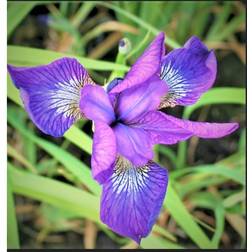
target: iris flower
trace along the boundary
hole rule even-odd
[[[117,233],[123,236],[129,237],[139,243],[141,239],[149,234],[160,212],[165,195],[168,182],[168,171],[153,161],[153,145],[158,144],[173,144],[191,137],[196,136],[203,138],[219,138],[229,134],[238,128],[238,123],[218,123],[196,122],[180,119],[169,115],[159,110],[166,107],[183,106],[194,104],[213,84],[216,76],[216,58],[213,51],[209,50],[197,37],[191,37],[182,48],[173,50],[165,56],[164,33],[160,33],[138,59],[123,79],[115,78],[105,89],[95,83],[89,76],[87,70],[74,58],[62,58],[47,65],[35,67],[22,67],[8,66],[9,72],[14,83],[19,90],[26,110],[34,123],[44,133],[59,138],[77,120],[81,118],[88,118],[94,122],[94,131],[91,164],[93,177],[103,186],[101,199],[100,214],[101,220]]]

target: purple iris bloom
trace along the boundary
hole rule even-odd
[[[213,51],[209,51],[203,43],[196,37],[190,38],[182,48],[173,50],[165,56],[164,33],[160,33],[131,68],[124,79],[115,79],[107,86],[106,90],[92,81],[87,72],[77,60],[70,58],[63,58],[55,61],[48,65],[36,67],[21,67],[7,66],[13,81],[20,92],[24,105],[32,120],[44,133],[57,137],[62,136],[67,129],[78,119],[84,117],[93,121],[95,126],[91,164],[93,177],[103,186],[100,215],[103,222],[120,235],[129,237],[139,243],[141,239],[149,234],[160,212],[165,195],[168,181],[168,171],[152,161],[153,155],[153,144],[173,144],[191,137],[196,136],[203,138],[219,138],[229,134],[238,128],[238,123],[213,123],[195,122],[179,119],[161,112],[161,108],[179,105],[185,106],[195,103],[201,95],[213,85],[216,75],[216,59]]]

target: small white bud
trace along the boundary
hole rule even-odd
[[[131,50],[131,43],[129,39],[125,38],[124,38],[120,40],[119,43],[119,53],[124,54],[124,55],[129,53]]]

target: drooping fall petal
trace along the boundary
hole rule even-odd
[[[63,58],[50,63],[51,64],[35,67],[17,67],[8,65],[8,71],[15,85],[19,90],[25,107],[35,125],[42,131],[47,134],[57,137],[62,136],[67,129],[78,119],[81,118],[82,114],[79,108],[80,93],[83,86],[89,84],[94,84],[87,72],[77,60],[72,58]]]
[[[141,239],[149,234],[160,212],[165,195],[168,181],[168,174],[167,170],[161,167],[152,161],[148,162],[145,166],[139,167],[132,166],[126,159],[119,158],[116,165],[114,173],[109,180],[105,183],[103,185],[100,216],[102,221],[106,224],[114,231],[119,234],[130,238],[140,243]]]

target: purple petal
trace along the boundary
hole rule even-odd
[[[77,60],[70,58],[62,58],[51,63],[51,64],[35,67],[16,67],[8,65],[8,70],[14,83],[19,90],[26,110],[34,123],[40,130],[47,134],[57,137],[62,136],[67,129],[78,119],[81,118],[82,114],[79,108],[80,91],[83,86],[87,84],[94,84],[87,72]]]
[[[193,133],[193,135],[197,136],[201,138],[211,139],[212,138],[220,138],[230,134],[236,130],[239,126],[239,124],[237,123],[219,123],[199,122],[194,122],[192,121],[179,119],[171,116],[166,115],[166,119],[169,120],[177,126],[185,129]]]
[[[161,80],[157,77],[153,77],[147,81],[143,84],[136,86],[138,87],[133,87],[126,90],[121,93],[120,94],[117,101],[117,107],[116,111],[118,115],[119,119],[127,123],[130,123],[147,111],[156,110],[160,103],[161,97],[165,95],[168,89],[168,88],[164,81]]]
[[[111,93],[120,92],[128,88],[142,83],[146,81],[151,77],[157,73],[159,73],[161,60],[163,56],[165,51],[164,42],[165,36],[163,32],[161,32],[152,42],[149,46],[133,65],[125,77],[124,80],[119,83],[112,88]]]
[[[102,87],[98,86],[97,86],[88,85],[83,88],[81,93],[80,108],[87,118],[91,120],[97,121],[97,120],[105,122],[109,125],[115,118],[114,111],[107,93],[106,92]]]
[[[93,147],[91,163],[92,169],[92,174],[95,179],[100,183],[103,183],[112,175],[113,171],[113,166],[112,166],[115,161],[116,157],[116,139],[112,129],[105,123],[101,122],[102,121],[99,121],[95,122],[95,130],[93,140]]]
[[[161,102],[161,107],[173,106],[178,105],[190,105],[196,102],[202,94],[208,90],[213,84],[215,80],[216,76],[216,71],[217,66],[216,59],[215,55],[213,51],[209,51],[203,43],[196,37],[191,37],[186,43],[183,48],[177,49],[174,50],[164,57],[162,62],[161,75],[161,79],[165,80],[169,88],[166,98]]]
[[[153,158],[153,156],[152,145],[148,134],[145,130],[124,125],[125,124],[118,123],[113,129],[116,136],[117,144],[117,149],[118,153],[130,160],[134,165],[142,165],[146,163]]]
[[[101,204],[101,220],[111,228],[115,232],[123,236],[129,237],[139,243],[143,237],[146,237],[150,232],[160,212],[165,195],[168,182],[168,173],[166,169],[162,168],[153,162],[150,162],[144,166],[140,167],[133,167],[130,163],[123,159],[119,159],[117,163],[115,171],[111,178],[103,185]]]
[[[192,121],[179,119],[172,116],[170,116],[158,111],[154,111],[145,114],[138,122],[138,124],[134,127],[138,127],[148,132],[151,137],[153,144],[174,144],[180,141],[185,140],[192,136],[197,136],[201,138],[220,138],[227,135],[232,133],[239,127],[238,123],[219,123],[197,122]]]

